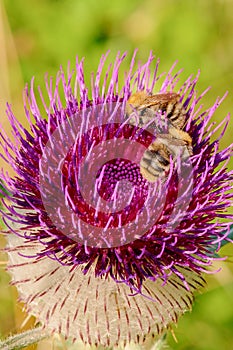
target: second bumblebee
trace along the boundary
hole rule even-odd
[[[139,91],[131,95],[126,104],[126,116],[129,120],[129,124],[135,125],[144,128],[148,126],[156,128],[156,138],[144,153],[140,163],[140,169],[142,176],[150,182],[154,182],[160,177],[165,178],[170,171],[171,158],[174,162],[179,156],[182,161],[192,155],[192,139],[188,133],[182,130],[184,128],[186,120],[186,110],[181,102],[181,98],[179,94],[172,92],[159,93],[151,95],[143,91]]]

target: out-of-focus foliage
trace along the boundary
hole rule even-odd
[[[233,110],[233,1],[229,0],[119,0],[39,0],[0,0],[0,118],[5,128],[9,131],[9,124],[4,113],[6,101],[12,102],[15,115],[26,125],[22,102],[22,90],[25,83],[29,82],[32,76],[36,76],[36,84],[40,84],[43,90],[43,81],[46,71],[50,75],[55,75],[62,64],[65,68],[69,60],[74,68],[76,55],[80,58],[85,57],[85,69],[86,77],[90,76],[91,71],[95,71],[101,54],[110,49],[109,62],[113,59],[118,51],[128,51],[129,55],[124,64],[124,69],[127,71],[131,53],[138,47],[138,59],[145,61],[150,50],[161,60],[160,72],[167,71],[175,60],[178,60],[177,68],[184,68],[183,79],[192,73],[196,74],[200,68],[201,74],[197,90],[201,91],[211,84],[212,89],[204,99],[205,105],[210,106],[217,96],[222,96],[227,89],[230,95],[216,114],[215,120],[220,121],[228,112]],[[233,272],[232,263],[222,263],[223,272],[209,279],[208,291],[199,297],[192,313],[187,315],[179,322],[179,326],[175,333],[178,339],[178,345],[170,338],[171,349],[188,350],[229,350],[233,343],[233,306],[232,302],[233,282]],[[0,261],[0,335],[6,335],[12,332],[20,331],[19,327],[23,317],[16,301],[15,291],[8,286],[9,280]],[[232,140],[232,125],[224,137],[223,146],[229,145]],[[233,256],[232,246],[227,246],[223,249]],[[39,349],[50,350],[47,344]]]

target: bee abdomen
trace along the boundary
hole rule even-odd
[[[167,117],[175,127],[180,128],[182,128],[184,125],[186,116],[186,112],[183,106],[180,102],[175,103],[177,104],[171,103],[169,103],[167,107],[166,114]]]
[[[154,147],[158,149],[153,150],[153,143],[151,146],[152,149],[147,149],[144,154],[140,162],[141,172],[145,178],[146,178],[150,181],[156,181],[157,178],[165,175],[166,172],[169,171],[170,163],[169,158],[169,154],[165,148],[160,146],[158,147],[157,146]]]

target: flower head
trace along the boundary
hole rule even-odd
[[[9,106],[7,112],[15,137],[15,145],[2,132],[0,141],[5,154],[4,158],[18,174],[13,178],[3,175],[9,195],[10,204],[2,200],[7,210],[3,214],[9,230],[8,239],[9,269],[29,312],[37,317],[42,324],[55,331],[90,344],[112,345],[129,342],[144,343],[152,336],[157,336],[177,320],[178,316],[191,307],[194,290],[200,288],[204,282],[202,272],[208,272],[222,240],[226,239],[232,217],[227,214],[227,209],[231,204],[232,173],[227,171],[227,163],[231,156],[232,146],[220,151],[219,143],[229,119],[228,115],[217,128],[210,119],[222,100],[218,100],[210,109],[203,110],[199,103],[205,92],[197,98],[195,88],[198,78],[189,77],[177,92],[178,74],[171,75],[174,66],[166,76],[159,91],[156,86],[159,78],[157,74],[158,64],[151,70],[154,58],[151,54],[146,63],[135,68],[135,55],[133,59],[122,88],[118,87],[119,70],[125,55],[116,57],[113,67],[109,66],[104,74],[105,55],[101,59],[90,94],[84,81],[83,62],[77,60],[75,72],[69,72],[66,79],[62,68],[53,87],[52,80],[45,80],[49,102],[40,95],[45,110],[39,109],[34,93],[33,80],[30,88],[26,88],[25,112],[30,125],[30,131],[25,130],[15,117]],[[131,124],[125,113],[128,98],[136,91],[145,91],[149,96],[157,89],[159,93],[178,92],[185,114],[185,126],[182,130],[192,138],[192,150],[185,159],[180,156],[170,160],[170,167],[165,179],[151,183],[140,173],[140,162],[146,149],[161,136],[161,124],[164,120],[164,112],[159,109],[153,116],[160,126],[155,130],[146,125]],[[224,130],[219,138],[212,141],[215,133],[222,125]],[[60,97],[61,86],[65,95]]]

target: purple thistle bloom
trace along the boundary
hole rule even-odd
[[[2,131],[1,140],[5,161],[10,163],[17,175],[13,179],[2,173],[9,195],[7,200],[2,200],[7,210],[3,213],[4,220],[9,229],[8,235],[9,271],[29,312],[37,317],[40,322],[51,330],[85,343],[110,346],[129,343],[147,343],[151,337],[157,337],[192,306],[193,292],[205,284],[201,272],[210,272],[212,263],[223,240],[228,239],[229,228],[233,221],[227,210],[232,204],[232,172],[227,171],[227,164],[232,154],[232,145],[221,151],[219,144],[229,121],[229,115],[216,127],[210,120],[223,99],[218,99],[210,109],[203,110],[199,103],[207,90],[198,97],[195,90],[198,77],[189,77],[180,88],[176,90],[179,73],[172,75],[174,65],[165,78],[159,91],[156,85],[161,77],[157,75],[158,63],[151,69],[154,58],[151,54],[146,63],[135,68],[135,54],[121,90],[118,83],[120,66],[125,56],[117,56],[113,66],[109,66],[104,74],[105,55],[101,59],[90,93],[85,85],[82,61],[77,61],[75,72],[68,72],[67,80],[61,68],[54,87],[51,80],[46,80],[48,105],[39,89],[44,110],[39,109],[34,93],[33,80],[30,89],[26,88],[25,112],[30,126],[30,132],[24,129],[8,106],[7,112],[15,137],[14,145]],[[140,173],[140,160],[145,150],[156,138],[156,134],[148,127],[141,128],[128,124],[125,113],[126,102],[134,91],[145,91],[149,94],[155,92],[177,91],[181,97],[181,101],[186,111],[186,122],[184,130],[192,137],[192,155],[185,162],[180,158],[173,162],[166,180],[149,183]],[[219,138],[214,139],[214,134],[220,127],[224,128]],[[64,96],[59,95],[62,87]],[[161,113],[154,118],[161,118]]]

